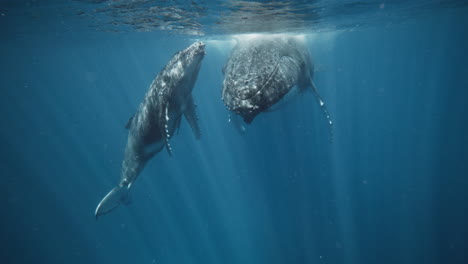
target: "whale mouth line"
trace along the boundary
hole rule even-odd
[[[272,72],[271,72],[266,80],[259,89],[257,89],[252,93],[241,93],[240,91],[234,95],[239,99],[243,100],[247,100],[253,97],[261,92],[270,82],[273,78],[273,77],[277,72],[279,68],[281,60],[285,57],[288,57],[286,56],[281,56],[277,61]]]

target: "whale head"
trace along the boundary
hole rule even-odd
[[[200,41],[194,43],[185,49],[176,53],[173,60],[181,69],[183,68],[185,72],[190,72],[195,71],[198,73],[200,66],[205,54],[205,43]]]
[[[251,123],[254,118],[260,113],[266,110],[279,101],[297,83],[299,74],[304,63],[300,55],[297,55],[297,50],[290,38],[280,37],[261,36],[258,37],[240,40],[234,48],[223,70],[225,78],[223,84],[222,98],[228,109],[243,117],[245,123]]]

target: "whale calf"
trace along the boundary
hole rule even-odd
[[[119,183],[99,203],[95,211],[96,218],[113,210],[123,203],[128,203],[128,191],[148,161],[165,147],[169,154],[173,153],[168,141],[179,127],[183,115],[191,127],[197,139],[201,136],[194,102],[191,93],[197,78],[201,63],[205,54],[205,44],[201,42],[196,42],[185,49],[176,53],[169,62],[154,79],[136,113],[127,123],[128,136],[124,159],[122,163],[121,176]]]
[[[242,117],[245,123],[250,124],[258,114],[267,111],[284,99],[296,93],[300,94],[310,88],[315,95],[331,129],[332,123],[327,109],[312,80],[314,68],[303,39],[294,36],[278,35],[260,35],[239,39],[232,51],[223,69],[224,77],[222,92],[222,99],[229,110]]]

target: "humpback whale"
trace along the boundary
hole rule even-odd
[[[122,163],[121,176],[119,183],[99,203],[95,211],[96,218],[113,210],[123,203],[128,203],[128,191],[148,161],[165,147],[171,156],[172,152],[169,140],[179,127],[183,115],[191,127],[197,139],[201,136],[194,102],[191,93],[197,78],[201,63],[205,54],[205,44],[201,42],[196,42],[185,49],[176,53],[169,62],[159,73],[153,81],[148,90],[135,115],[131,117],[126,126],[128,130],[128,136],[124,159]]]
[[[327,109],[312,80],[314,69],[311,59],[303,40],[299,37],[282,35],[258,35],[239,39],[225,65],[223,69],[224,78],[222,92],[222,99],[229,110],[242,117],[245,123],[250,124],[258,114],[271,110],[272,107],[291,95],[305,91],[310,87],[327,119],[331,131],[332,122]]]

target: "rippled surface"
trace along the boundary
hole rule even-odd
[[[1,2],[1,19],[6,20],[8,25],[15,27],[14,31],[21,32],[56,30],[61,31],[92,30],[114,32],[145,31],[166,31],[171,33],[187,35],[239,34],[244,33],[313,32],[337,30],[352,30],[371,25],[389,25],[403,22],[420,15],[429,15],[434,11],[440,12],[446,9],[455,8],[466,8],[468,2],[451,0],[405,1],[398,0],[390,1],[340,1],[336,0],[306,1],[184,1],[180,0],[162,1],[140,0],[78,0],[60,1],[56,0],[45,3],[37,0],[27,1],[18,1],[8,0]],[[41,23],[32,28],[24,23],[27,19],[41,21]]]

